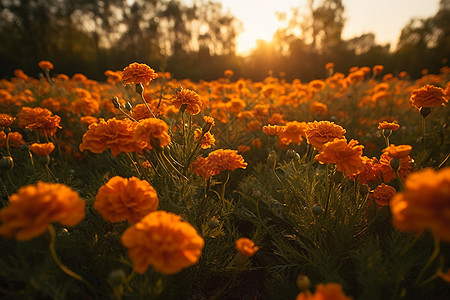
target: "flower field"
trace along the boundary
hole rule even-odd
[[[450,69],[443,67],[440,74],[426,74],[414,82],[407,73],[385,74],[382,66],[352,68],[347,74],[334,72],[334,63],[327,64],[328,77],[307,82],[285,80],[283,74],[267,76],[261,83],[235,77],[232,70],[225,70],[223,77],[213,81],[175,80],[166,72],[157,72],[146,64],[133,63],[119,71],[106,70],[104,82],[92,81],[82,74],[59,75],[51,62],[40,61],[41,77],[34,78],[17,69],[12,80],[0,80],[0,295],[6,299],[450,299],[450,138],[448,100],[450,96]]]

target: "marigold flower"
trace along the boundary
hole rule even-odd
[[[314,90],[323,90],[321,89],[325,88],[326,84],[324,81],[320,80],[312,80],[308,85]]]
[[[178,272],[185,268],[197,263],[201,254],[204,244],[203,238],[199,236],[195,229],[191,224],[181,221],[181,217],[175,214],[163,211],[156,211],[150,213],[134,225],[126,230],[122,236],[122,242],[128,250],[129,255],[133,263],[133,267],[136,272],[141,274],[145,273],[149,266],[153,266],[155,270],[164,274],[173,274]]]
[[[397,177],[396,176],[395,172],[391,167],[390,163],[393,158],[388,154],[390,153],[384,152],[380,157],[380,161],[374,165],[377,170],[377,176],[382,178],[385,183],[388,183]],[[411,172],[411,160],[410,155],[406,157],[400,158],[400,166],[397,172],[400,178],[403,179]]]
[[[341,284],[333,283],[329,283],[325,284],[317,284],[315,292],[313,295],[310,291],[302,292],[296,297],[296,300],[352,300],[352,298],[347,296],[342,290]]]
[[[224,71],[224,75],[227,77],[232,77],[234,73],[232,70],[228,69]]]
[[[366,184],[373,183],[377,181],[378,181],[379,171],[376,165],[379,161],[375,158],[370,159],[366,156],[362,156],[364,167],[364,169],[358,174],[358,181],[362,184]],[[357,176],[351,176],[350,178],[355,179],[353,178]]]
[[[84,217],[85,213],[85,202],[79,197],[78,193],[74,191],[69,187],[65,185],[57,183],[51,183],[39,182],[35,185],[29,185],[19,189],[16,194],[11,195],[8,206],[3,208],[0,212],[0,219],[2,224],[0,227],[0,235],[10,238],[14,236],[18,241],[23,241],[31,239],[40,235],[46,231],[50,223],[57,222],[66,226],[74,226],[80,222]]]
[[[384,67],[383,65],[376,65],[372,68],[372,72],[375,74],[379,74],[383,71]]]
[[[27,107],[23,107],[18,115],[18,125],[32,130],[38,131],[42,135],[48,134],[49,135],[53,135],[60,126],[59,125],[61,119],[58,115],[53,115],[52,112],[47,109],[38,107],[33,108]]]
[[[251,257],[259,250],[259,246],[258,248],[253,241],[247,238],[238,238],[240,239],[236,240],[236,247],[239,253],[246,257]]]
[[[310,144],[317,150],[321,150],[321,149],[325,143],[332,141],[337,138],[343,140],[345,132],[347,131],[340,126],[328,121],[321,121],[319,122],[315,121],[313,122],[309,122],[306,124],[305,135],[308,142]]]
[[[327,105],[316,101],[311,104],[310,110],[312,114],[319,114],[323,116],[325,116],[327,113]]]
[[[14,122],[15,118],[10,116],[10,115],[2,113],[0,113],[0,127],[8,127]]]
[[[388,155],[392,158],[403,158],[408,157],[412,149],[412,146],[408,145],[402,145],[396,146],[391,144],[390,146],[382,150],[382,152],[387,154]]]
[[[136,123],[128,119],[118,120],[113,118],[106,121],[101,118],[99,123],[94,123],[89,126],[87,132],[83,135],[82,142],[79,147],[80,151],[88,150],[94,153],[103,153],[107,148],[111,149],[111,153],[115,157],[122,152],[136,152],[140,153],[148,144],[144,142],[134,140],[134,134],[136,126]]]
[[[10,147],[14,148],[18,148],[25,143],[22,136],[19,132],[10,132],[8,136],[9,138],[9,143]],[[6,143],[7,134],[3,131],[0,131],[0,147],[5,147]]]
[[[227,102],[227,109],[231,112],[235,114],[238,114],[243,109],[246,107],[246,103],[242,100],[238,98],[234,98]]]
[[[239,153],[243,153],[248,152],[251,150],[251,147],[247,145],[239,145],[237,149]]]
[[[172,106],[173,105],[178,109],[180,109],[182,105],[186,105],[185,108],[186,112],[190,114],[195,115],[199,113],[200,111],[200,107],[203,104],[198,94],[194,91],[187,89],[181,89],[181,90],[177,92],[172,102]]]
[[[55,148],[54,144],[51,142],[47,143],[34,143],[29,147],[30,151],[34,153],[39,156],[46,156],[50,154]]]
[[[323,147],[321,152],[315,156],[316,160],[323,164],[326,163],[332,163],[336,164],[336,169],[341,172],[348,176],[352,176],[358,174],[364,170],[364,165],[362,157],[363,150],[364,146],[360,145],[357,140],[352,140],[347,144],[347,139],[335,139],[334,141],[326,143]]]
[[[200,129],[196,129],[194,132],[194,140],[197,142],[199,142],[201,137],[201,148],[203,149],[207,149],[214,145],[216,140],[215,139],[213,134],[211,134],[208,130],[202,137],[202,130]]]
[[[84,116],[80,117],[80,119],[81,123],[87,126],[88,126],[94,123],[98,123],[99,121],[99,119],[93,116]]]
[[[207,158],[207,163],[212,170],[212,175],[216,175],[225,170],[230,170],[232,171],[238,168],[245,169],[247,165],[242,156],[237,153],[237,150],[223,149],[219,149],[210,153]]]
[[[122,79],[122,72],[120,71],[116,71],[108,70],[104,72],[104,75],[107,76],[107,82],[112,83],[110,84],[115,84],[121,81]]]
[[[326,63],[325,68],[326,70],[330,70],[334,69],[335,65],[333,62],[328,62],[330,63]]]
[[[90,96],[86,96],[78,99],[71,104],[72,108],[73,111],[79,114],[79,113],[83,113],[85,115],[92,115],[96,114],[100,112],[100,103],[96,100]]]
[[[196,174],[206,179],[209,179],[213,174],[213,170],[208,163],[207,159],[200,155],[201,156],[198,156],[196,160],[190,164],[190,169]]]
[[[426,229],[430,229],[433,234],[441,240],[450,243],[450,167],[436,171],[430,168],[410,174],[406,179],[404,185],[404,191],[395,195],[390,204],[393,217],[393,222],[394,226],[403,231],[418,233]]]
[[[279,135],[278,140],[281,143],[286,146],[292,143],[299,145],[301,144],[305,135],[306,123],[307,122],[303,122],[294,121],[290,122],[289,122],[284,126],[285,130]]]
[[[127,220],[131,223],[136,223],[149,213],[156,210],[159,202],[156,191],[147,181],[139,179],[135,177],[127,178],[123,178],[119,176],[116,176],[112,178],[98,190],[94,206],[97,211],[107,220],[114,223]]]
[[[390,201],[395,194],[396,194],[396,190],[392,187],[383,183],[374,189],[371,198],[374,199],[378,206],[388,206]]]
[[[448,101],[445,96],[444,90],[442,88],[431,85],[427,85],[423,87],[412,91],[411,94],[410,100],[413,106],[419,109],[422,107],[435,107],[439,106],[446,105]]]
[[[48,61],[40,61],[38,64],[38,65],[41,69],[48,70],[53,69],[54,67],[52,63]]]
[[[149,144],[149,149],[165,147],[172,141],[168,133],[168,126],[163,120],[155,118],[147,118],[149,119],[144,119],[137,123],[134,135],[135,140],[144,142]]]
[[[122,74],[122,78],[124,85],[129,84],[137,84],[141,83],[145,85],[149,83],[158,76],[156,72],[146,64],[132,63],[124,69]]]
[[[133,109],[131,115],[135,120],[139,121],[143,119],[149,118],[153,118],[153,116],[145,104],[137,104]],[[156,115],[160,114],[160,111],[150,104],[148,104],[153,113]]]
[[[268,126],[264,126],[262,129],[264,133],[270,136],[278,136],[283,133],[286,129],[286,127],[285,126],[273,125],[266,125]]]
[[[395,123],[392,123],[384,121],[379,123],[378,129],[386,130],[390,130],[394,131],[398,129],[400,127],[399,125]]]

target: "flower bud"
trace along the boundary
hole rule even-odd
[[[6,157],[2,157],[0,160],[0,169],[4,170],[8,170],[12,169],[14,165],[14,161],[12,157],[8,156]]]
[[[320,204],[316,203],[312,208],[312,210],[313,214],[317,216],[323,213],[324,210]]]
[[[131,103],[127,101],[125,105],[125,109],[130,112],[132,111],[132,107],[133,108]]]
[[[426,118],[431,112],[431,108],[429,107],[421,107],[419,110],[421,115],[422,115],[423,118]]]
[[[365,195],[369,194],[370,190],[370,187],[366,184],[364,184],[359,187],[359,193],[363,196],[367,196]]]
[[[276,162],[277,158],[276,152],[273,149],[269,154],[267,158],[267,164],[271,167],[275,167]]]
[[[390,165],[395,172],[397,172],[399,169],[401,165],[400,159],[396,158],[392,158],[390,162]]]
[[[296,158],[297,151],[296,153],[296,151],[292,149],[288,149],[286,153],[286,157],[291,160],[294,160],[292,159]]]
[[[210,123],[205,122],[202,127],[202,134],[204,134],[208,132],[212,128],[212,124]]]
[[[342,181],[344,177],[342,173],[338,171],[334,172],[331,176],[331,181],[336,184],[340,184]]]
[[[111,98],[111,101],[116,109],[120,109],[121,105],[119,101],[118,97],[115,96]]]
[[[125,278],[125,274],[123,270],[121,269],[115,269],[117,270],[113,270],[109,275],[107,280],[108,282],[112,287],[116,287],[122,285],[123,281]]]
[[[308,277],[309,276],[303,275],[302,274],[297,276],[296,283],[297,286],[301,291],[305,291],[310,289],[311,283]]]
[[[144,87],[143,87],[142,83],[137,83],[135,89],[136,87],[136,93],[139,93],[137,94],[142,95],[144,91]]]
[[[251,196],[256,199],[260,199],[262,195],[261,192],[262,191],[257,190],[253,190],[252,194]]]
[[[186,111],[187,104],[182,104],[180,108],[180,112],[183,113],[184,113],[185,109]]]

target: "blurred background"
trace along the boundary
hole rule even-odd
[[[269,74],[277,76],[282,72],[287,80],[298,78],[305,81],[326,77],[325,63],[335,62],[335,71],[347,73],[351,66],[385,65],[385,73],[407,71],[412,79],[419,77],[424,68],[431,73],[438,73],[440,68],[447,65],[450,52],[450,0],[395,1],[305,0],[248,1],[167,0],[0,0],[0,78],[11,78],[15,69],[23,69],[28,75],[35,76],[39,73],[37,62],[49,59],[55,66],[54,72],[67,74],[82,73],[92,79],[104,81],[104,70],[121,70],[132,62],[146,63],[157,71],[169,71],[177,79],[183,78],[211,80],[223,76],[224,69],[232,69],[236,77],[242,77],[260,80]],[[388,5],[375,20],[365,16],[375,16],[376,5]],[[377,36],[387,32],[393,33],[390,38]],[[421,16],[416,16],[412,8],[421,11]]]

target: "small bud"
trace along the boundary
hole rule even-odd
[[[118,270],[113,270],[109,275],[107,280],[109,284],[113,287],[121,286],[125,278],[125,274],[123,270],[121,269],[116,269]]]
[[[150,142],[151,147],[152,147],[156,150],[161,150],[160,140],[158,139],[151,139]]]
[[[419,111],[423,118],[426,118],[431,112],[431,108],[429,107],[421,107]]]
[[[176,88],[176,93],[181,92],[183,89],[184,88],[180,86]]]
[[[187,106],[187,104],[182,104],[180,108],[180,110],[183,114]]]
[[[137,94],[142,95],[144,91],[144,87],[143,87],[142,83],[137,83],[135,89],[136,87],[136,93],[139,93]]]
[[[288,149],[286,153],[286,157],[290,160],[294,159],[295,158],[297,153],[296,151],[292,149]]]
[[[399,169],[401,165],[400,159],[396,158],[392,158],[390,162],[390,165],[395,172],[397,172]]]
[[[209,131],[210,131],[210,130],[212,126],[212,124],[210,123],[205,122],[202,127],[202,134],[204,134]]]
[[[359,193],[363,196],[367,196],[365,195],[369,194],[370,190],[370,187],[366,184],[364,184],[359,187]]]
[[[320,204],[316,203],[312,208],[312,210],[313,214],[317,216],[323,213],[324,211],[324,210]]]
[[[344,177],[342,173],[338,171],[334,172],[331,176],[331,181],[336,184],[340,184],[342,181]]]
[[[309,276],[303,275],[298,275],[296,280],[296,284],[298,288],[302,291],[305,291],[310,289],[311,283],[308,277]]]
[[[12,157],[8,156],[6,157],[2,157],[0,160],[0,169],[4,170],[8,170],[12,169],[14,165],[14,161]]]
[[[116,109],[120,109],[121,105],[119,101],[118,97],[115,96],[111,98],[111,100],[113,104]]]
[[[271,167],[275,167],[276,162],[277,158],[276,152],[273,149],[269,154],[267,158],[267,164]]]
[[[125,105],[125,109],[130,112],[132,111],[132,107],[133,108],[131,103],[127,101]]]
[[[262,191],[256,190],[253,191],[251,196],[256,199],[260,199],[262,195],[261,192]]]

